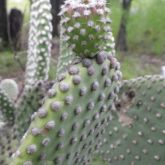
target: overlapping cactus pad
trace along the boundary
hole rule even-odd
[[[53,88],[49,90],[48,96],[45,100],[44,104],[33,116],[33,120],[29,129],[23,138],[20,146],[14,156],[18,158],[11,162],[11,165],[20,164],[31,164],[40,165],[43,160],[52,160],[58,165],[67,163],[68,165],[88,163],[98,143],[99,137],[105,125],[108,121],[111,107],[119,89],[118,81],[121,77],[118,64],[119,64],[114,57],[110,56],[107,53],[103,52],[96,56],[96,58],[92,60],[88,59],[84,59],[78,64],[73,65],[69,67],[67,72],[58,76],[58,82],[54,84]]]
[[[118,116],[114,117],[106,130],[103,144],[100,143],[101,147],[99,152],[103,157],[114,165],[129,165],[127,164],[134,165],[164,165],[165,159],[165,78],[160,76],[146,76],[128,81],[124,81],[120,94],[120,99],[117,105]]]

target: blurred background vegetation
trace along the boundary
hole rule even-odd
[[[112,12],[111,16],[112,20],[112,30],[114,34],[116,41],[117,56],[121,63],[123,74],[124,79],[127,79],[147,74],[161,74],[161,66],[165,65],[165,14],[163,14],[165,10],[165,0],[107,0],[107,4],[111,7]],[[16,77],[22,79],[24,71],[24,65],[26,60],[28,35],[29,21],[29,14],[30,0],[0,0],[0,11],[0,75],[3,77]],[[53,7],[52,11],[54,18],[53,25],[54,29],[53,33],[54,37],[52,49],[52,57],[53,57],[50,75],[53,79],[54,73],[53,69],[57,68],[56,67],[56,63],[58,54],[58,44],[59,40],[58,35],[58,29],[59,17],[56,16],[59,11],[59,7],[63,0],[51,0],[52,6]],[[17,11],[15,15],[10,12],[14,9],[13,8],[21,12],[21,15]],[[4,16],[5,9],[3,7],[4,6],[6,7],[6,12],[7,16]],[[3,21],[5,23],[6,18],[6,27],[2,26]],[[16,36],[12,37],[12,33],[16,34]],[[21,29],[18,33],[17,30],[20,28]]]

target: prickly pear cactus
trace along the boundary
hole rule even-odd
[[[96,151],[99,156],[115,165],[127,164],[158,164],[163,165],[165,161],[164,142],[165,129],[163,121],[164,117],[165,102],[164,98],[165,78],[158,76],[140,78],[128,81],[124,81],[118,97],[121,75],[119,62],[115,59],[114,40],[110,27],[109,10],[106,6],[106,0],[66,0],[61,12],[61,50],[58,65],[57,76],[52,85],[47,85],[50,58],[51,36],[51,27],[50,4],[49,0],[33,0],[31,8],[31,17],[29,43],[28,60],[26,70],[25,86],[22,93],[18,94],[18,99],[13,103],[8,97],[4,91],[0,89],[0,164],[3,165],[72,165],[90,165]]]
[[[44,100],[43,105],[32,116],[32,121],[29,128],[21,140],[21,145],[13,155],[13,161],[9,164],[14,165],[20,164],[27,165],[32,164],[39,165],[48,162],[60,165],[65,165],[66,163],[69,165],[77,165],[86,164],[90,162],[95,149],[101,139],[101,135],[106,125],[110,119],[110,111],[114,101],[117,100],[117,94],[119,90],[121,75],[120,70],[120,65],[116,59],[112,54],[112,52],[104,51],[104,49],[108,44],[102,40],[105,36],[106,29],[101,30],[104,26],[102,26],[102,18],[106,28],[109,24],[109,20],[107,20],[107,10],[105,1],[99,2],[101,1],[81,1],[75,2],[67,0],[63,7],[62,12],[69,14],[66,18],[70,15],[69,19],[74,18],[75,13],[70,11],[73,7],[80,12],[82,6],[82,15],[78,16],[78,20],[74,19],[71,22],[70,26],[72,26],[78,22],[79,22],[85,32],[85,36],[90,33],[93,35],[98,27],[99,35],[90,41],[81,34],[79,35],[77,31],[77,27],[75,27],[75,33],[81,37],[75,43],[75,49],[72,47],[68,47],[68,50],[73,53],[69,58],[72,59],[72,63],[67,63],[64,67],[63,72],[59,74],[53,87],[49,90],[48,95]],[[80,42],[87,42],[91,46],[85,45],[89,52],[84,53],[80,47]],[[86,17],[83,13],[89,13],[90,20],[97,27],[95,30],[88,21]],[[65,40],[65,39],[69,33],[65,32],[62,36],[62,43],[67,42],[68,46],[72,41]],[[100,48],[94,48],[94,39],[100,44]],[[65,58],[66,54],[61,54],[61,60]],[[74,34],[70,31],[70,37],[73,37]],[[110,37],[108,41],[112,41]],[[63,25],[67,31],[68,29]]]
[[[79,164],[87,163],[88,162],[98,142],[99,136],[101,135],[100,131],[104,129],[105,124],[109,118],[109,111],[112,105],[114,99],[116,99],[116,93],[118,90],[118,80],[120,77],[118,70],[118,64],[113,57],[104,52],[99,54],[92,60],[85,58],[78,64],[73,65],[69,67],[67,72],[58,77],[58,81],[49,92],[49,97],[45,99],[43,106],[33,115],[33,120],[30,127],[24,137],[21,145],[18,149],[15,155],[16,157],[11,164],[21,164],[25,163],[40,164],[44,159],[53,160],[57,164]]]
[[[101,148],[98,152],[104,159],[110,162],[114,165],[119,165],[123,164],[126,165],[130,164],[132,165],[137,164],[164,165],[165,159],[165,126],[164,122],[165,112],[165,78],[160,76],[145,76],[147,77],[142,77],[128,81],[124,81],[120,92],[119,101],[116,105],[117,111],[118,111],[117,116],[113,118],[109,125],[106,129],[102,143],[100,143]]]
[[[59,60],[57,69],[57,73],[60,73],[63,68],[74,61],[76,56],[79,57],[93,57],[99,52],[105,50],[111,51],[112,54],[114,54],[114,39],[111,30],[111,21],[109,17],[110,13],[110,9],[106,7],[106,1],[104,0],[66,0],[64,5],[63,5],[60,13],[61,19],[61,54],[64,54],[63,55],[59,57]]]
[[[78,1],[71,0],[67,0],[63,6],[61,12],[62,19],[61,23],[63,28],[62,29],[64,40],[68,42],[68,47],[72,48],[73,52],[75,52],[77,56],[84,56],[91,57],[95,56],[98,52],[103,50],[105,46],[105,42],[112,38],[107,35],[111,30],[110,25],[111,21],[109,17],[109,10],[106,6],[106,4],[104,0],[95,1],[87,0],[76,0]]]

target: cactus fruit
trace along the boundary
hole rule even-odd
[[[101,148],[98,153],[106,160],[110,161],[114,165],[143,164],[160,165],[164,165],[165,159],[165,127],[164,123],[165,111],[165,78],[160,76],[147,76],[127,81],[124,81],[120,92],[119,101],[116,106],[118,113],[118,117],[114,117],[107,128],[104,135],[103,142],[99,144]]]
[[[48,161],[54,160],[55,164],[74,164],[80,164],[87,163],[91,158],[92,153],[96,146],[100,135],[100,132],[109,118],[109,108],[111,108],[113,101],[116,97],[116,93],[118,90],[118,80],[120,76],[118,68],[118,62],[116,62],[114,57],[108,55],[108,53],[102,52],[96,56],[93,60],[87,59],[82,59],[82,62],[69,67],[67,72],[59,76],[57,82],[49,92],[49,97],[45,99],[43,106],[33,115],[34,117],[30,127],[22,140],[22,142],[16,153],[15,158],[11,163],[11,165],[18,164],[26,164],[27,162],[36,165],[41,163],[44,159],[50,160]]]
[[[29,89],[30,88],[39,80],[47,80],[48,78],[49,66],[51,54],[51,40],[52,36],[51,34],[52,30],[51,19],[52,19],[51,12],[51,6],[49,0],[39,0],[37,1],[33,1],[32,5],[31,6],[30,33],[29,38],[29,45],[27,63],[26,69],[25,84],[25,89]]]
[[[12,79],[5,79],[1,81],[0,84],[0,88],[4,90],[4,91],[10,99],[14,101],[14,99],[15,101],[17,97],[19,92],[18,84]]]

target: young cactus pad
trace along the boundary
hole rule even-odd
[[[61,24],[62,36],[64,37],[61,39],[68,43],[68,48],[71,48],[74,53],[79,56],[93,57],[94,56],[100,51],[105,49],[106,41],[108,44],[112,38],[110,25],[111,21],[109,17],[110,10],[106,7],[106,1],[104,0],[91,0],[87,1],[83,0],[66,0],[65,4],[62,7],[62,9],[60,13],[61,17]]]
[[[12,103],[11,99],[8,98],[8,96],[3,89],[0,88],[0,120],[2,120],[4,122],[14,123],[15,117],[14,115],[15,111],[15,106],[13,102]]]
[[[160,76],[146,76],[124,82],[122,86],[119,99],[121,100],[117,103],[118,117],[114,117],[113,119],[107,128],[103,136],[104,141],[100,142],[100,147],[99,154],[106,160],[110,162],[114,165],[137,165],[164,165],[165,161],[165,98],[165,78]]]
[[[12,79],[5,79],[1,81],[0,84],[0,88],[4,90],[4,91],[10,99],[14,101],[14,99],[15,101],[17,97],[19,92],[19,88],[17,82]]]
[[[105,52],[102,52],[93,59],[84,59],[79,63],[69,67],[66,73],[59,75],[58,79],[54,86],[50,89],[42,107],[33,115],[32,122],[28,130],[21,141],[21,145],[13,156],[14,158],[10,165],[41,165],[43,161],[54,161],[55,164],[62,165],[77,165],[86,164],[91,158],[100,138],[101,133],[109,119],[110,111],[113,101],[117,99],[116,93],[119,91],[119,83],[118,81],[121,77],[117,60],[112,56]]]

